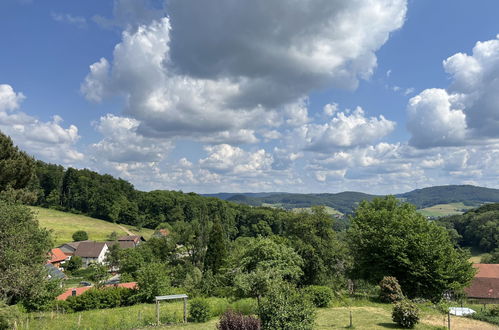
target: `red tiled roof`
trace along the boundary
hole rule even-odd
[[[53,248],[49,253],[50,260],[48,261],[51,263],[55,263],[63,261],[68,257],[66,255],[61,249],[57,248]]]
[[[475,277],[490,278],[499,278],[499,264],[473,264],[473,268],[474,266],[478,271]]]
[[[76,289],[76,296],[78,296],[82,294],[86,291],[95,287],[88,286],[87,287],[71,288],[66,291],[60,295],[55,298],[58,300],[65,300],[69,297],[72,296],[72,291]],[[119,287],[131,289],[136,289],[137,287],[137,282],[129,282],[127,283],[123,283],[107,285],[104,287]]]
[[[477,273],[471,283],[470,287],[466,288],[465,291],[470,298],[480,298],[499,299],[499,264],[473,264],[473,267],[477,269]]]

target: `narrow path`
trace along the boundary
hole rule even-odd
[[[119,227],[129,235],[133,235],[132,236],[134,235],[131,231],[124,227],[118,224],[118,228]]]

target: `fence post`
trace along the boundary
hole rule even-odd
[[[350,328],[353,328],[352,311],[350,309]]]
[[[448,329],[451,329],[451,315],[450,317],[451,313],[450,315],[450,309],[448,312]]]
[[[187,298],[184,298],[184,318],[183,322],[186,323],[187,321]]]
[[[160,324],[160,313],[159,304],[159,300],[156,300],[156,309],[157,323],[158,327]]]

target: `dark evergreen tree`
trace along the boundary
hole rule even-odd
[[[227,255],[227,239],[223,229],[222,225],[219,220],[216,220],[213,225],[210,234],[204,263],[204,267],[205,271],[210,270],[216,275],[220,269],[224,265]]]

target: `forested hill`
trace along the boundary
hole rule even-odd
[[[468,185],[448,185],[446,186],[437,186],[414,190],[403,194],[397,195],[397,197],[402,198],[406,201],[415,205],[419,208],[423,208],[439,204],[453,203],[460,202],[470,206],[476,206],[490,202],[499,202],[499,189],[494,189]]]
[[[344,192],[333,194],[328,193],[316,194],[275,193],[269,192],[267,193],[231,193],[209,194],[211,196],[243,204],[258,206],[269,204],[287,209],[300,208],[306,208],[315,205],[322,205],[331,207],[343,213],[351,213],[361,200],[370,200],[377,196],[358,192]],[[398,198],[413,204],[418,208],[424,208],[439,204],[456,203],[463,203],[469,206],[478,206],[484,203],[495,202],[499,202],[499,189],[495,189],[480,187],[469,185],[448,185],[446,186],[437,186],[414,190],[406,193],[395,195]]]
[[[306,208],[317,205],[329,206],[343,213],[352,213],[356,206],[363,200],[371,200],[377,196],[358,192],[343,192],[339,193],[333,194],[328,193],[316,194],[303,194],[281,193],[273,193],[263,197],[255,197],[242,194],[234,195],[227,199],[230,201],[257,206],[268,204],[279,206],[286,209],[301,208]]]

